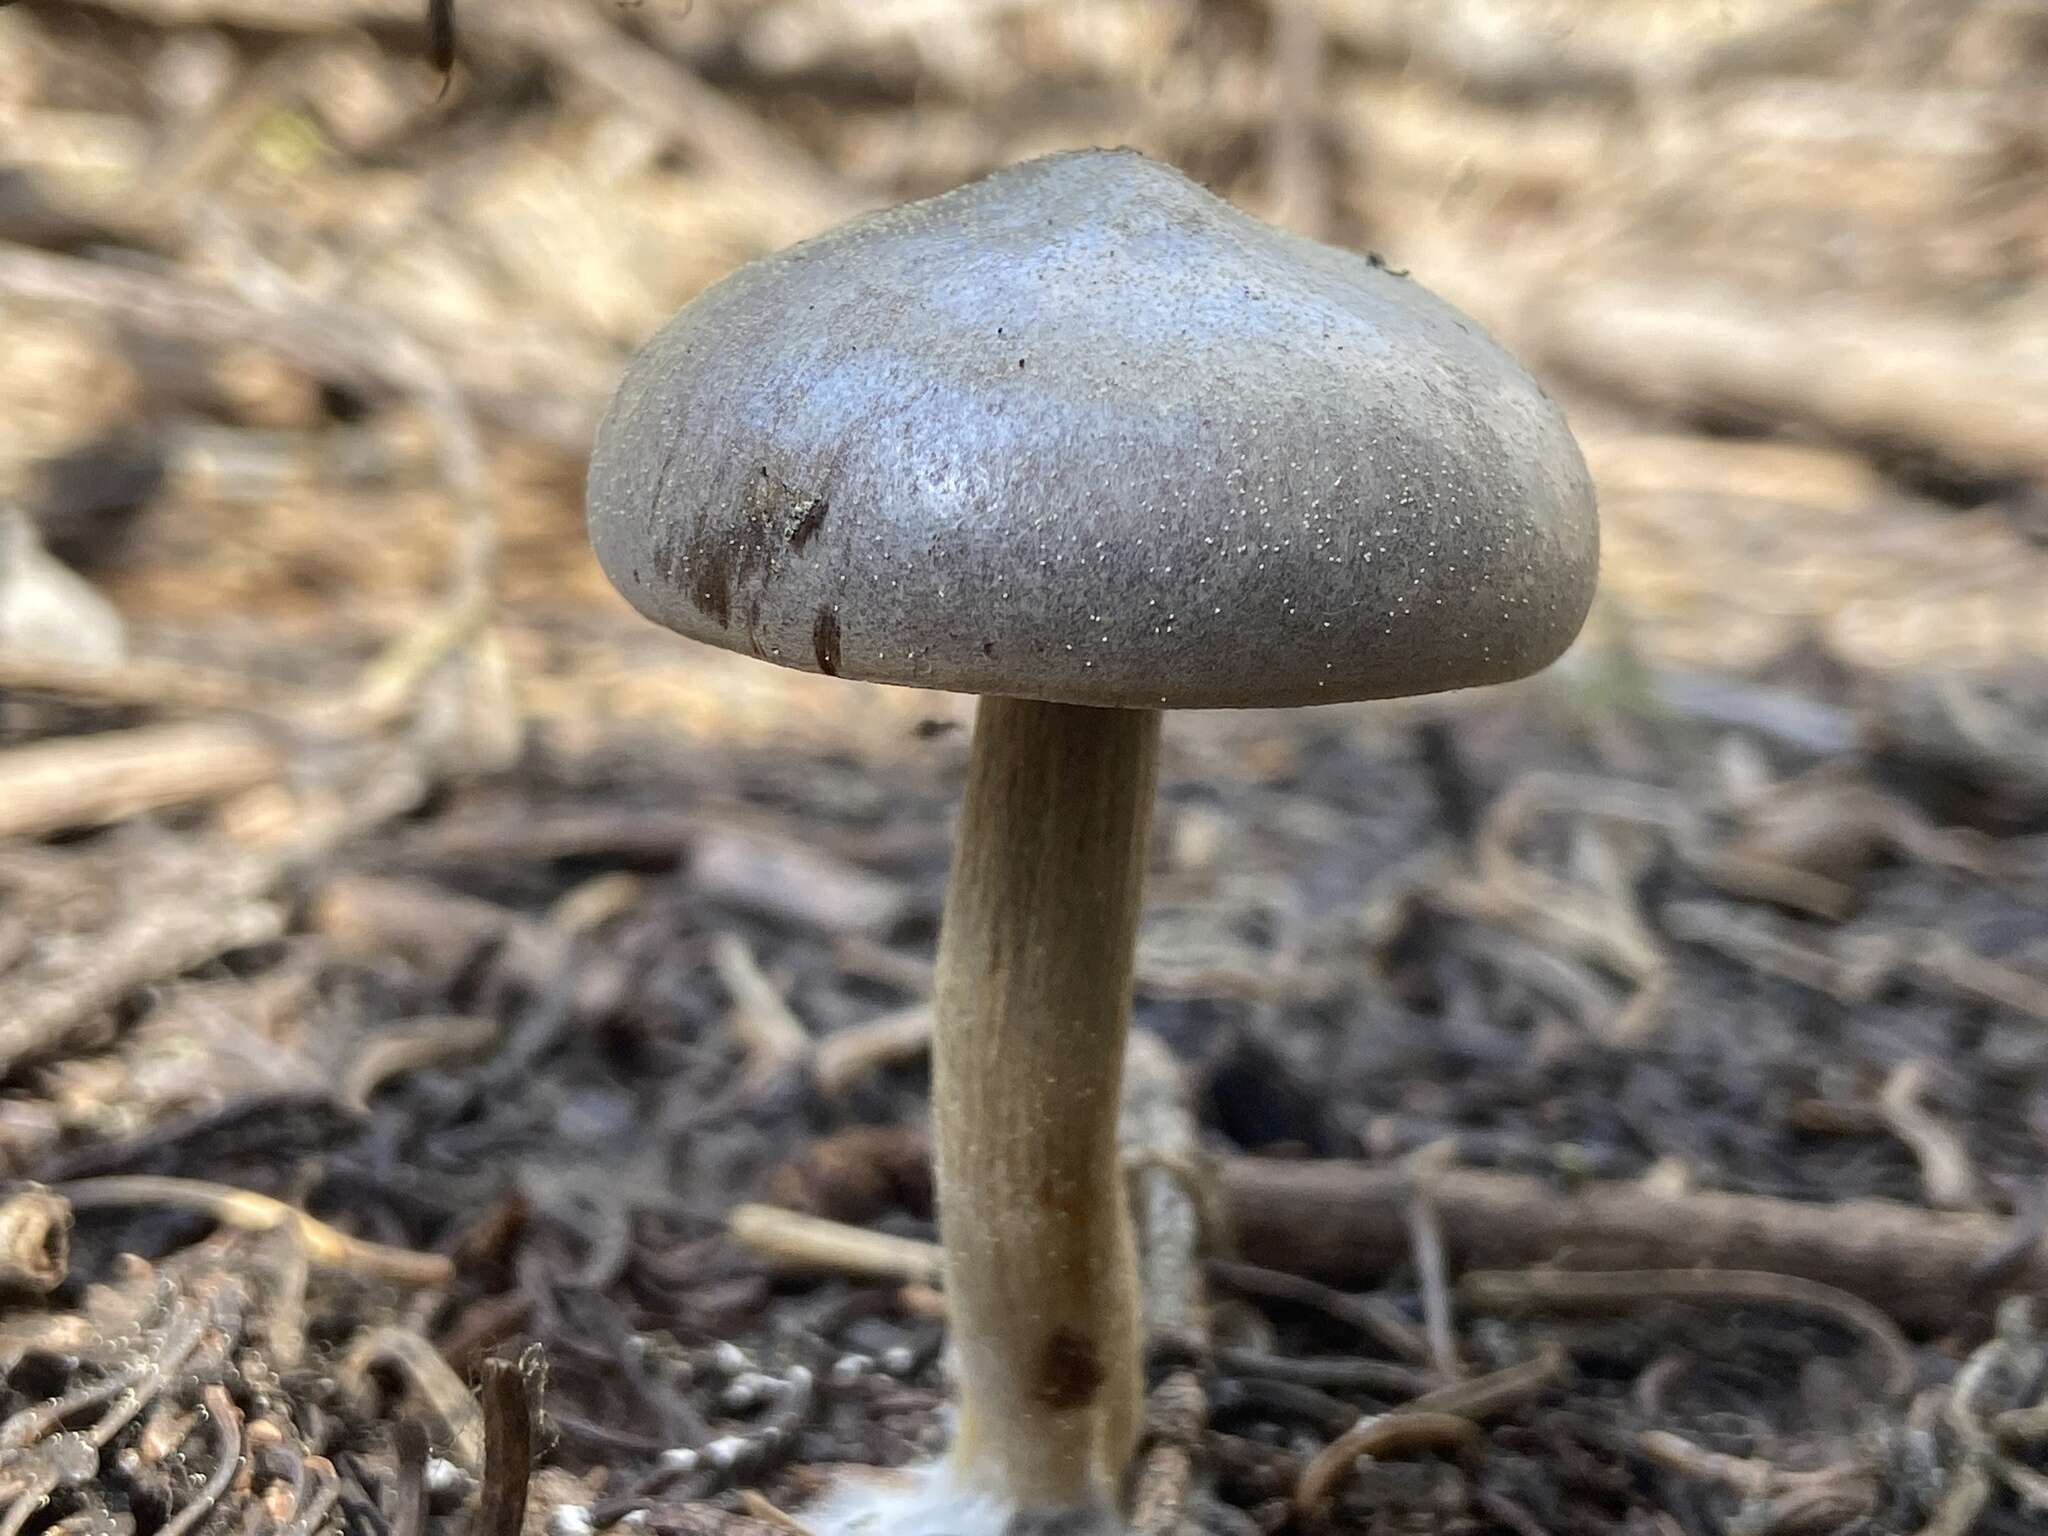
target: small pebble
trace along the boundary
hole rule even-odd
[[[473,1483],[473,1479],[456,1464],[443,1457],[429,1456],[424,1467],[423,1482],[428,1493],[443,1494],[467,1490]]]

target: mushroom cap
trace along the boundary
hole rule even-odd
[[[1466,317],[1378,262],[1261,225],[1165,166],[1128,151],[1083,151],[1023,163],[938,197],[860,219],[734,272],[685,306],[633,362],[598,433],[587,486],[590,534],[602,568],[641,613],[688,636],[785,665],[870,681],[1102,706],[1185,708],[1296,705],[1425,693],[1522,677],[1554,660],[1580,629],[1597,579],[1597,526],[1588,472],[1560,411],[1529,375]]]

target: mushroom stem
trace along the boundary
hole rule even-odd
[[[940,943],[935,998],[934,1093],[941,1231],[962,1399],[952,1460],[961,1479],[1029,1511],[1100,1507],[1115,1500],[1136,1438],[1141,1402],[1135,1257],[1115,1143],[1160,717],[1156,711],[1094,708],[989,696],[979,709]]]

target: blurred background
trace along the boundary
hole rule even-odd
[[[452,581],[467,515],[496,525],[504,644],[524,709],[543,717],[601,712],[753,734],[799,728],[877,745],[943,700],[876,696],[730,663],[626,622],[583,549],[578,477],[589,430],[627,353],[676,307],[732,266],[866,208],[935,192],[1014,160],[1070,145],[1135,144],[1263,216],[1402,266],[1498,333],[1566,401],[1599,479],[1606,549],[1602,611],[1589,637],[1671,667],[1751,670],[1809,644],[1857,668],[1997,666],[2048,651],[2048,8],[2029,0],[535,0],[463,6],[454,71],[441,75],[413,0],[21,0],[0,17],[0,315],[0,501],[113,604],[143,651],[242,660],[287,643],[308,668],[388,640]],[[126,295],[66,291],[76,270],[21,269],[25,248],[223,291],[254,318],[295,307],[301,323],[163,326]],[[444,398],[460,405],[474,473],[448,464]]]

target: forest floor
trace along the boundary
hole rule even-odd
[[[1156,1351],[1137,1528],[1160,1532],[2030,1532],[2048,1502],[2048,418],[2048,25],[2032,5],[1643,3],[1470,9],[1386,0],[1054,0],[464,5],[445,95],[410,0],[20,0],[0,20],[0,1173],[0,1533],[592,1531],[766,1536],[840,1467],[900,1466],[937,1446],[946,1391],[925,1126],[929,972],[971,703],[798,675],[687,646],[627,615],[582,547],[579,455],[625,349],[718,272],[841,217],[1063,143],[1132,141],[1295,228],[1386,253],[1530,356],[1571,409],[1602,492],[1604,593],[1585,642],[1546,678],[1465,698],[1169,720],[1138,973],[1139,1062],[1166,1111],[1131,1130],[1150,1293],[1188,1301]]]

